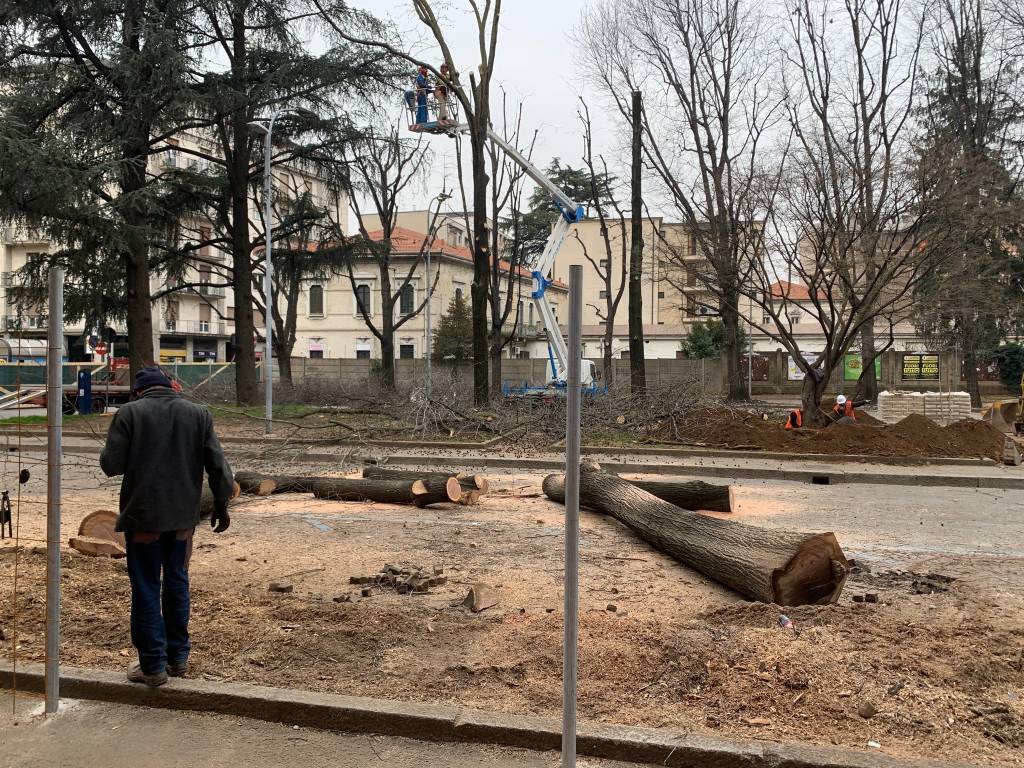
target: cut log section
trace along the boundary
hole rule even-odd
[[[460,485],[455,478],[438,476],[414,480],[364,478],[360,479],[333,478],[320,480],[313,488],[314,497],[325,499],[347,501],[371,501],[398,504],[414,504],[418,506],[425,506],[429,504],[458,502],[463,494]]]
[[[837,601],[850,569],[840,546],[833,533],[810,534],[774,529],[765,529],[729,520],[694,513],[662,500],[618,477],[584,465],[580,474],[580,501],[582,505],[620,520],[655,548],[753,600],[781,605],[826,604]],[[554,501],[565,503],[565,475],[550,475],[543,480],[544,493]]]
[[[631,484],[646,491],[662,500],[687,510],[701,510],[731,513],[736,509],[733,489],[729,486],[720,486],[697,481],[687,482],[631,480]]]
[[[368,466],[363,469],[362,476],[366,478],[415,480],[430,477],[456,477],[463,491],[478,491],[485,494],[489,489],[489,483],[484,476],[472,474],[460,474],[453,472],[406,470],[402,470],[376,466]]]
[[[274,493],[277,487],[275,480],[249,472],[237,472],[234,476],[235,482],[239,484],[241,494],[262,496],[266,496]]]
[[[78,530],[78,536],[87,538],[111,541],[117,543],[122,549],[125,545],[124,533],[116,531],[116,525],[119,513],[109,510],[97,510],[85,516],[80,523]]]
[[[88,556],[120,558],[125,557],[126,553],[123,542],[119,543],[107,539],[80,536],[69,539],[69,546],[79,552]]]

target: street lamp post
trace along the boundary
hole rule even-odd
[[[300,115],[313,115],[309,110],[289,109],[275,111],[265,120],[252,121],[247,125],[264,133],[264,229],[265,261],[264,294],[265,345],[263,370],[265,390],[265,434],[271,435],[273,431],[272,422],[273,383],[272,314],[272,197],[273,187],[272,164],[272,134],[275,122],[280,117],[287,114]]]

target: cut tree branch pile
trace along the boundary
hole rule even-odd
[[[603,471],[596,464],[584,464],[580,474],[580,504],[596,511],[613,516],[658,550],[753,600],[781,605],[826,604],[837,601],[849,572],[849,565],[833,533],[810,534],[776,529],[765,529],[729,520],[698,514],[667,502],[623,479]],[[555,502],[565,503],[565,475],[558,474],[545,477],[543,484],[544,493]]]

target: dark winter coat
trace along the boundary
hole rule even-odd
[[[227,504],[233,492],[233,476],[214,431],[212,418],[207,410],[186,400],[179,393],[164,387],[154,387],[143,392],[139,399],[119,408],[110,426],[105,447],[100,456],[100,466],[107,476],[123,475],[120,496],[120,514],[116,526],[118,531],[170,531],[195,527],[199,521],[204,469],[209,477],[209,484],[216,503]]]

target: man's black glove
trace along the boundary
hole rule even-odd
[[[228,529],[230,522],[230,518],[227,507],[227,503],[216,503],[210,518],[210,524],[215,533],[221,533]]]

